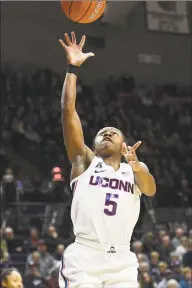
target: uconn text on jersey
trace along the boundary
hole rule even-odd
[[[134,194],[134,184],[131,183],[127,181],[120,180],[115,178],[110,178],[112,179],[105,177],[95,176],[91,176],[90,179],[89,184],[93,186],[99,186],[105,188],[110,188],[116,190],[121,190],[125,192],[128,192]]]

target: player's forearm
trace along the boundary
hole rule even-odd
[[[141,170],[137,172],[135,172],[135,179],[138,186],[142,193],[150,197],[154,196],[156,192],[156,184],[154,178],[146,168],[145,166],[141,165]]]
[[[74,111],[75,110],[76,94],[76,87],[77,77],[75,74],[71,73],[67,73],[65,79],[63,86],[61,100],[61,106],[62,110]]]

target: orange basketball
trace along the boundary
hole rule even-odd
[[[66,15],[68,17],[73,21],[79,23],[90,23],[95,21],[99,18],[100,18],[103,13],[105,9],[106,4],[106,0],[102,1],[68,1],[62,0],[61,3],[61,7],[63,11]]]

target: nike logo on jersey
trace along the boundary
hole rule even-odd
[[[95,169],[94,173],[101,173],[107,170],[97,171]]]
[[[126,175],[130,173],[128,172],[121,172],[122,175]]]

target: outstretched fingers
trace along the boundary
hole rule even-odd
[[[136,151],[142,143],[143,142],[139,141],[135,144],[134,144],[132,148],[135,150],[133,151]]]
[[[76,44],[76,36],[74,32],[71,32],[72,45],[73,44],[77,45]]]
[[[72,43],[67,33],[64,34],[64,35],[67,45],[70,46],[72,45]]]
[[[62,39],[59,39],[59,42],[64,49],[68,48],[67,47],[67,46]]]
[[[83,35],[80,42],[78,46],[79,46],[80,49],[82,49],[85,43],[86,37],[87,36]]]

